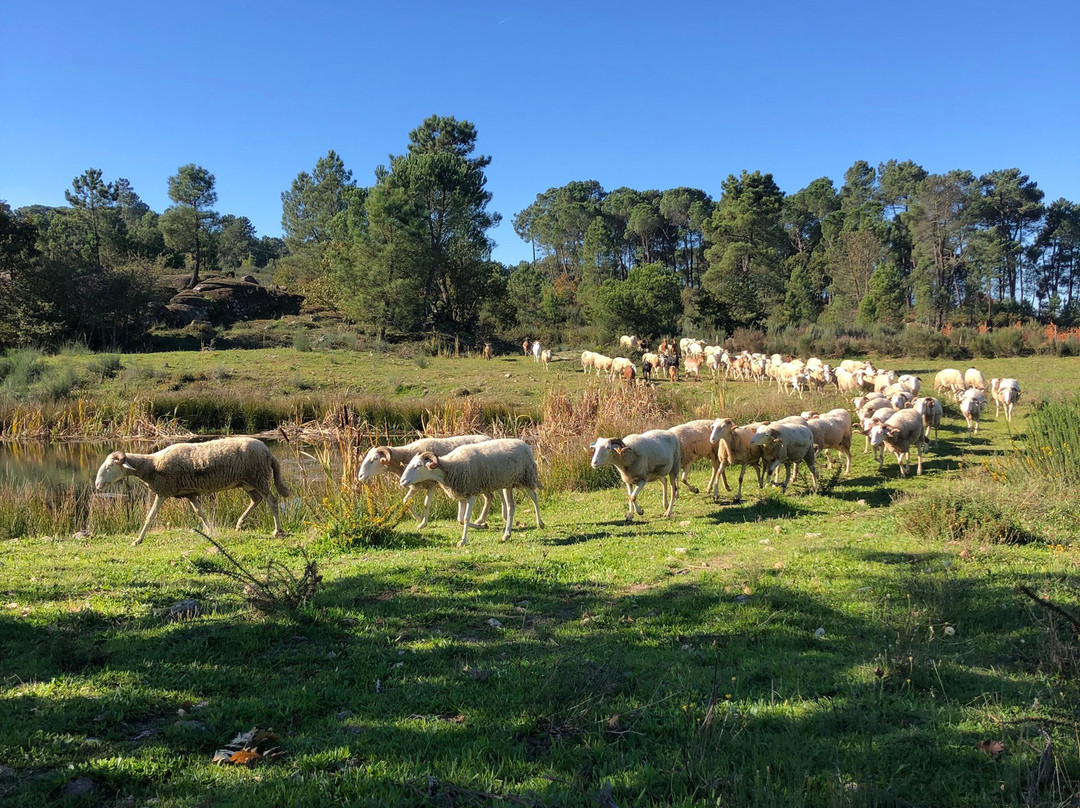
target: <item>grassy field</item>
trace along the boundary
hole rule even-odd
[[[900,479],[891,458],[880,474],[857,438],[853,474],[843,479],[824,469],[822,495],[809,495],[804,477],[785,495],[747,484],[740,504],[682,492],[671,520],[661,518],[657,483],[641,496],[646,517],[627,525],[625,491],[588,478],[568,460],[544,467],[543,530],[520,501],[512,541],[498,542],[502,524],[471,532],[464,549],[447,505],[422,533],[407,519],[375,546],[344,547],[325,538],[341,509],[366,499],[313,478],[286,507],[287,540],[270,540],[265,509],[248,532],[218,531],[223,547],[256,575],[273,560],[298,572],[310,556],[324,577],[309,605],[266,617],[253,612],[241,586],[206,566],[226,563],[220,552],[189,530],[195,519],[176,507],[138,549],[128,546],[142,516],[141,502],[88,537],[60,530],[29,531],[0,546],[0,804],[16,806],[515,805],[852,805],[1074,805],[1080,778],[1079,690],[1076,683],[1077,509],[1068,486],[1013,470],[1009,449],[1036,397],[1050,397],[1076,379],[1074,360],[1024,359],[980,362],[985,374],[1020,377],[1026,402],[1011,431],[990,412],[978,437],[969,438],[952,412],[921,478]],[[192,393],[218,376],[218,396],[299,395],[287,382],[298,373],[316,395],[442,402],[463,388],[504,409],[502,429],[542,421],[560,395],[579,405],[596,385],[565,361],[545,371],[530,360],[408,359],[282,350],[122,357],[123,369],[85,392],[99,400]],[[661,393],[642,417],[785,414],[801,405],[748,384],[688,383]],[[213,764],[214,752],[253,726],[273,731],[279,752],[246,766]],[[241,498],[221,496],[208,512],[216,525],[233,519]],[[575,424],[567,441],[583,466],[591,435]],[[200,613],[171,620],[172,605],[197,599]],[[931,378],[937,364],[887,363]],[[397,493],[385,488],[372,509],[379,512]],[[59,357],[76,366],[94,357]]]

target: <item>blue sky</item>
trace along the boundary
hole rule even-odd
[[[521,2],[284,3],[280,2],[88,3],[9,3],[0,30],[0,197],[15,207],[35,203],[61,205],[72,178],[95,166],[110,180],[125,176],[153,210],[167,208],[167,178],[185,163],[198,163],[216,176],[219,212],[249,216],[260,235],[280,235],[281,192],[330,149],[337,150],[360,184],[370,184],[374,167],[406,149],[407,134],[430,114],[451,115],[477,125],[479,151],[494,157],[487,173],[495,211],[503,214],[494,258],[510,263],[531,255],[512,230],[512,218],[542,191],[574,180],[597,179],[606,189],[696,186],[718,198],[723,178],[744,169],[771,172],[783,191],[793,193],[820,175],[839,181],[853,161],[913,160],[932,172],[1019,167],[1053,198],[1080,199],[1080,3],[920,2],[891,3]]]

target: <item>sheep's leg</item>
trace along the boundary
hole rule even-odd
[[[784,482],[781,487],[783,492],[786,493],[786,490],[792,479],[793,464],[788,461],[784,461],[785,475]],[[795,470],[797,471],[797,465]]]
[[[137,538],[131,546],[139,545],[143,540],[146,533],[150,525],[158,514],[162,501],[162,496],[155,494],[155,498],[152,504]]]
[[[286,535],[281,525],[278,500],[271,491],[270,493],[266,495],[266,500],[272,516],[275,525],[274,538],[280,538]]]
[[[502,489],[502,497],[504,505],[504,512],[505,526],[502,540],[505,541],[509,540],[512,531],[515,506],[515,502],[512,488]]]
[[[637,505],[637,497],[645,485],[645,480],[642,480],[636,485],[627,484],[629,499],[629,508],[627,516],[627,522],[631,522],[635,514],[640,515],[644,515],[644,510]]]
[[[475,501],[475,497],[469,497],[465,503],[465,507],[463,517],[463,528],[461,540],[459,542],[458,546],[465,546],[467,541],[467,535],[470,524],[470,519],[473,507]]]
[[[533,502],[535,514],[536,515],[537,527],[543,529],[545,525],[540,515],[538,497],[536,491],[531,488],[526,489],[526,490]]]
[[[686,486],[692,492],[696,494],[700,493],[698,488],[692,485],[689,481],[687,475],[687,467],[683,467],[681,471],[681,480]]]
[[[812,493],[817,494],[818,490],[818,479],[814,455],[812,453],[808,459],[804,459],[804,462],[809,472],[812,482]]]
[[[920,443],[916,441],[917,463],[917,475],[922,475],[923,471],[922,454],[922,447]]]
[[[846,475],[850,475],[852,459],[851,455],[850,446],[845,449],[841,448],[841,450],[846,456],[846,463],[844,473]]]
[[[476,521],[473,525],[474,527],[487,528],[488,526],[487,519],[492,501],[492,495],[489,491],[488,493],[483,494],[483,505]],[[503,508],[503,513],[505,517],[505,508]]]
[[[675,470],[670,474],[671,496],[666,509],[666,515],[669,519],[672,515],[675,501],[678,497],[678,474]],[[667,478],[664,479],[665,493],[667,486]]]
[[[424,489],[424,500],[422,513],[418,523],[418,529],[426,527],[428,523],[431,504],[433,496],[433,487],[428,487]],[[410,486],[405,495],[404,501],[408,502],[409,498],[416,489],[414,486]]]
[[[242,513],[237,522],[235,527],[236,531],[241,529],[244,521],[254,508],[263,500],[264,496],[262,493],[254,490],[248,490],[247,492],[251,501],[246,510]],[[189,501],[196,513],[199,517],[208,533],[210,529],[202,515],[196,497],[190,497]]]

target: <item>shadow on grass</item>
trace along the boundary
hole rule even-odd
[[[459,560],[392,572],[343,574],[326,581],[302,620],[251,617],[241,611],[169,624],[161,613],[121,623],[85,618],[48,625],[0,611],[0,755],[19,770],[12,805],[52,804],[76,773],[100,784],[94,800],[110,804],[122,795],[184,802],[197,793],[220,804],[278,802],[287,788],[291,804],[325,804],[329,800],[400,805],[450,805],[426,777],[477,791],[527,796],[533,805],[590,804],[609,783],[612,804],[713,803],[783,805],[809,789],[826,803],[843,804],[848,780],[895,796],[902,804],[1007,803],[1022,792],[1037,752],[1017,751],[989,777],[966,716],[955,706],[986,701],[1022,707],[1031,699],[1018,682],[1034,665],[1016,652],[1032,627],[1014,587],[1018,577],[1034,588],[1061,582],[1046,575],[953,577],[940,571],[940,554],[840,549],[871,594],[864,609],[780,568],[745,573],[745,586],[728,587],[716,574],[619,593],[594,579],[589,567],[546,557],[511,566]],[[234,733],[254,726],[276,730],[287,758],[259,766],[259,780],[219,776],[208,760]],[[803,516],[813,508],[776,497],[713,515],[714,521]],[[927,624],[959,623],[963,643],[933,639]],[[1062,760],[1062,783],[1075,776],[1073,760]],[[949,777],[924,777],[944,767]],[[205,597],[228,597],[227,587]]]

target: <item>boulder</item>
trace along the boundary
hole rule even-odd
[[[202,281],[193,288],[176,294],[166,306],[165,322],[172,327],[182,327],[194,322],[208,322],[214,325],[228,325],[240,321],[255,319],[272,319],[291,314],[298,314],[304,297],[276,289],[268,289],[257,282],[252,275],[243,279],[225,278],[213,278]]]

